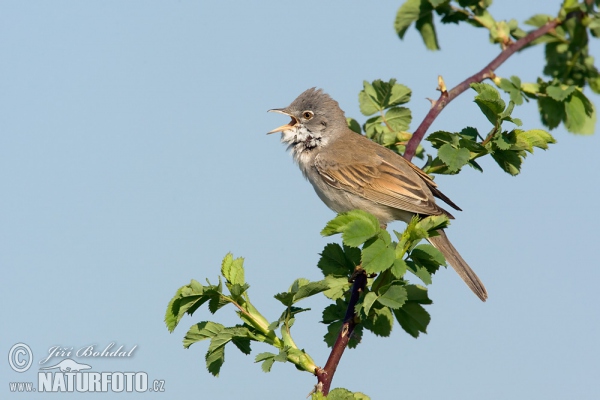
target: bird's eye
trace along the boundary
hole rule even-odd
[[[306,120],[310,120],[314,115],[313,112],[309,111],[304,111],[302,115],[303,115],[303,116]]]

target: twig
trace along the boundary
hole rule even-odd
[[[495,76],[495,70],[516,52],[522,49],[533,41],[550,32],[558,26],[579,13],[573,13],[566,16],[564,20],[555,19],[546,23],[546,24],[513,43],[509,44],[500,54],[480,71],[466,79],[455,87],[449,91],[441,90],[441,94],[438,100],[433,102],[431,108],[407,144],[403,157],[410,161],[414,155],[419,144],[422,141],[425,134],[435,119],[447,104],[470,87],[471,83],[480,82],[484,80]]]
[[[354,311],[360,295],[366,284],[367,278],[365,271],[361,269],[355,275],[350,298],[344,321],[331,352],[324,368],[319,368],[314,372],[318,379],[318,387],[325,396],[329,393],[331,382],[344,351],[357,324],[356,316]]]

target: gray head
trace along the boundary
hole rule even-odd
[[[336,132],[339,130],[331,128],[347,128],[345,114],[340,108],[338,103],[320,89],[312,88],[305,91],[299,96],[286,108],[268,110],[271,112],[276,112],[290,116],[293,119],[287,124],[270,131],[269,133],[281,132],[302,130],[306,130],[313,135],[323,136],[330,132]]]

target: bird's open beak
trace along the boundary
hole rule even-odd
[[[274,112],[282,114],[291,117],[291,121],[287,124],[274,129],[268,132],[267,134],[273,134],[271,133],[281,132],[292,128],[298,123],[297,119],[286,112],[282,109],[270,109],[272,110],[268,110],[268,112]]]

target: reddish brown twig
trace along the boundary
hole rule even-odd
[[[344,351],[357,324],[357,319],[354,311],[361,293],[367,282],[367,275],[362,269],[355,273],[354,281],[348,306],[343,323],[335,343],[332,348],[332,350],[324,368],[315,370],[315,374],[318,379],[318,384],[317,389],[325,395],[329,393],[331,382]]]
[[[471,83],[480,82],[484,80],[495,76],[495,70],[516,52],[522,49],[535,40],[550,32],[570,18],[579,14],[575,13],[569,15],[563,20],[554,19],[515,42],[510,44],[493,60],[480,71],[466,79],[448,92],[441,87],[441,94],[438,100],[432,102],[431,108],[407,144],[403,157],[410,161],[414,155],[419,144],[422,141],[425,134],[435,119],[447,104],[470,87]]]

